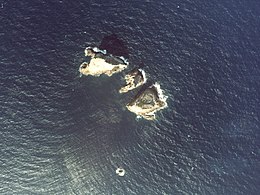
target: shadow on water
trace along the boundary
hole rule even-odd
[[[126,45],[123,40],[119,39],[117,35],[116,34],[112,34],[112,35],[105,36],[102,40],[101,44],[100,44],[99,48],[103,50],[107,50],[107,52],[113,55],[118,56],[122,56],[126,58],[129,58],[129,54],[128,49]]]

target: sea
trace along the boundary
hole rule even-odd
[[[0,195],[42,195],[205,195],[258,195],[260,190],[260,36],[260,0],[134,0],[130,1],[106,0],[0,0],[0,150]],[[148,79],[153,82],[158,82],[166,95],[168,107],[156,113],[156,120],[150,121],[138,118],[124,106],[134,97],[138,89],[125,94],[119,94],[118,90],[124,85],[124,71],[109,77],[103,74],[99,77],[87,76],[80,77],[78,70],[80,64],[85,61],[84,50],[87,46],[100,46],[101,42],[111,35],[115,36],[123,42],[128,51],[129,70],[142,62]],[[122,178],[116,174],[117,167],[122,167],[126,172]]]

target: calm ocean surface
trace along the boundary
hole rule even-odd
[[[84,194],[107,195],[167,195],[183,194],[244,195],[259,194],[260,174],[260,124],[259,120],[260,100],[260,1],[230,0],[206,0],[131,1],[80,0],[53,0],[23,1],[1,0],[0,15],[0,108],[0,152],[0,194],[58,194],[79,195]],[[84,48],[89,45],[99,46],[103,38],[114,33],[125,42],[129,52],[130,69],[143,60],[148,77],[153,81],[158,81],[168,97],[168,107],[158,113],[156,122],[139,119],[125,108],[126,103],[135,95],[136,91],[119,95],[118,90],[124,83],[122,73],[109,77],[79,77],[78,67],[85,59]],[[127,171],[125,177],[118,177],[114,172],[119,165]]]

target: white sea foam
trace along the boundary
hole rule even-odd
[[[94,50],[92,51],[99,52],[105,54],[107,54],[107,51],[106,50],[102,50],[96,47],[91,48]]]
[[[89,46],[85,48],[85,52],[86,54],[86,50],[91,49],[95,52],[103,53],[105,56],[107,53],[107,51],[106,50],[102,50],[96,47],[93,47]]]
[[[147,79],[145,71],[142,69],[138,69],[141,73],[143,77],[144,81],[143,83],[146,83]]]
[[[86,50],[91,49],[95,52],[104,54],[105,55],[109,55],[115,57],[113,58],[118,58],[122,60],[124,64],[129,65],[128,59],[124,58],[126,57],[120,56],[113,56],[112,54],[108,54],[107,51],[108,50],[102,50],[97,47],[93,47],[89,46],[85,48],[85,52],[86,54]]]
[[[127,65],[129,65],[129,63],[127,59],[122,56],[118,57]]]
[[[160,86],[159,83],[156,82],[153,86],[156,88],[158,93],[159,99],[165,103],[165,106],[162,108],[167,107],[167,102],[166,101],[168,97],[169,96],[164,95],[163,92],[163,91]]]

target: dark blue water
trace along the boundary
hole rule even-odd
[[[1,157],[0,166],[0,194],[136,194],[140,195],[175,194],[259,194],[260,172],[260,125],[259,120],[260,90],[260,37],[260,1],[223,1],[219,0],[207,1],[152,1],[114,2],[93,0],[87,1],[67,1],[63,0],[39,1],[13,1],[2,0],[0,11],[0,104],[1,108],[0,119],[1,123],[0,140]],[[78,67],[84,60],[84,48],[89,45],[99,46],[103,38],[115,33],[127,45],[129,53],[129,61],[131,67],[143,61],[149,78],[154,81],[158,81],[168,97],[168,107],[158,113],[156,121],[137,120],[135,115],[127,111],[125,105],[136,92],[120,95],[117,90],[124,84],[122,73],[109,77],[79,77]],[[118,177],[114,170],[119,166],[125,167],[126,173],[125,177]]]

